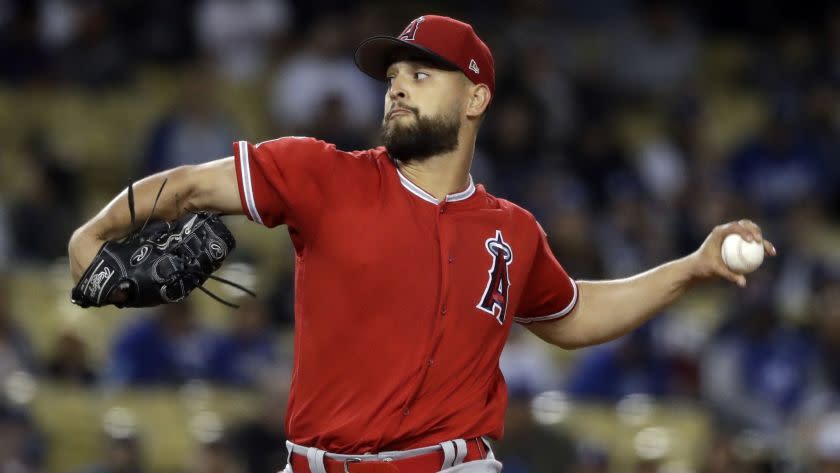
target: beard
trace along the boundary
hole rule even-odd
[[[460,130],[460,121],[456,115],[441,115],[437,117],[421,117],[416,108],[402,107],[414,114],[416,120],[410,124],[402,124],[394,119],[387,119],[383,121],[381,132],[381,139],[390,156],[395,159],[404,163],[415,162],[422,162],[433,156],[453,151],[458,147],[458,134]]]

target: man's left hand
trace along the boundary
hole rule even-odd
[[[692,254],[693,263],[693,274],[696,279],[707,279],[713,277],[720,277],[729,280],[742,287],[746,287],[746,277],[729,269],[724,262],[721,255],[721,247],[724,239],[729,235],[734,233],[739,235],[748,242],[755,241],[762,243],[766,256],[776,256],[777,252],[774,246],[770,241],[763,238],[761,227],[749,220],[742,219],[736,222],[732,222],[716,226],[697,251]]]

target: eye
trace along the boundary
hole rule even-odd
[[[429,77],[429,74],[425,72],[419,71],[414,74],[416,80],[421,80],[426,78]]]
[[[387,88],[390,88],[392,84],[394,77],[393,75],[390,75],[386,77],[386,84]]]

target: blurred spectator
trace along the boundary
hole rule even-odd
[[[611,32],[612,49],[610,59],[610,75],[620,90],[630,93],[654,96],[668,96],[678,91],[695,73],[698,65],[699,47],[699,39],[697,33],[686,17],[680,13],[678,2],[666,0],[654,0],[641,3],[641,8],[637,17],[632,19]]]
[[[34,473],[42,471],[44,466],[47,446],[44,437],[28,412],[16,407],[0,404],[0,471],[14,473]]]
[[[266,308],[259,301],[247,301],[231,318],[232,326],[224,333],[218,336],[211,347],[207,365],[207,379],[218,383],[243,387],[255,387],[269,375],[273,364],[277,362],[277,354],[274,346],[275,334],[270,330]]]
[[[815,458],[815,464],[810,473],[840,473],[840,413],[836,413],[826,416],[819,424],[814,441],[813,449]]]
[[[120,43],[127,49],[131,49],[133,61],[149,60],[167,63],[176,63],[184,60],[194,54],[194,30],[191,26],[192,16],[192,2],[171,2],[164,0],[150,0],[143,2],[100,2],[112,25],[113,34],[120,37]],[[78,40],[89,14],[89,2],[70,0],[39,0],[39,32],[40,40],[53,57],[58,57]]]
[[[46,363],[44,375],[49,379],[61,383],[82,386],[91,386],[96,382],[97,376],[90,366],[88,358],[88,346],[82,336],[75,329],[66,329],[58,335],[53,347],[53,351]]]
[[[127,39],[121,34],[120,25],[116,23],[116,18],[111,15],[105,2],[78,2],[79,9],[73,12],[78,15],[78,29],[66,46],[54,53],[60,77],[70,82],[92,89],[116,85],[125,84],[131,79],[136,64],[131,52]]]
[[[712,437],[708,448],[702,456],[701,473],[765,473],[795,471],[801,471],[784,467],[783,458],[784,448],[775,448],[768,440],[752,431],[728,432],[724,430],[716,430],[711,433]]]
[[[205,442],[200,442],[191,463],[187,469],[187,473],[244,473],[244,471],[237,463],[227,439],[222,438]]]
[[[0,82],[19,85],[45,78],[50,66],[48,55],[38,37],[38,8],[36,2],[10,2],[3,7],[6,18],[0,18]]]
[[[545,130],[545,108],[536,96],[532,94],[517,79],[499,85],[500,95],[494,99],[493,113],[488,114],[479,139],[479,146],[491,163],[496,173],[506,177],[496,181],[493,191],[510,199],[519,199],[527,190],[535,166],[539,166],[542,154],[550,151],[542,147]]]
[[[44,47],[56,54],[68,46],[79,33],[84,6],[79,2],[71,0],[40,0],[38,10],[39,38]]]
[[[615,131],[609,124],[602,121],[590,120],[580,124],[575,133],[568,152],[567,166],[580,178],[590,193],[591,201],[596,211],[603,209],[618,188],[629,189],[639,186],[639,181],[628,157],[620,145],[615,135]]]
[[[0,383],[11,374],[18,371],[34,372],[35,364],[28,336],[18,325],[12,312],[9,283],[5,277],[0,277]]]
[[[192,379],[200,378],[205,374],[212,340],[209,334],[201,325],[200,321],[189,302],[183,302],[164,305],[153,312],[132,322],[118,333],[111,350],[105,375],[106,384],[117,387],[126,386],[176,385]]]
[[[201,45],[215,60],[217,71],[227,78],[237,81],[245,81],[252,80],[265,68],[271,52],[271,44],[292,25],[292,11],[288,1],[282,0],[200,0],[195,8],[197,36]]]
[[[737,465],[737,459],[733,451],[732,440],[730,436],[722,435],[716,432],[710,442],[709,446],[702,456],[703,459],[700,471],[703,473],[732,473],[741,472]]]
[[[671,111],[664,134],[654,138],[643,145],[636,160],[637,172],[648,194],[658,202],[662,211],[667,211],[669,206],[682,201],[689,177],[690,170],[700,159],[704,158],[700,133],[702,118],[697,101],[686,99]]]
[[[812,199],[826,199],[829,193],[828,175],[816,144],[801,132],[796,125],[795,117],[787,115],[788,111],[777,108],[759,136],[748,141],[731,159],[729,171],[731,179],[737,191],[758,205],[765,215],[782,215],[793,205],[803,200]]]
[[[576,457],[574,473],[608,473],[610,470],[610,462],[608,450],[605,446],[589,442],[579,442],[576,448]]]
[[[611,193],[601,220],[597,222],[598,226],[595,235],[596,249],[600,254],[600,259],[604,264],[604,276],[610,278],[627,276],[668,260],[674,253],[674,239],[671,233],[672,229],[666,215],[656,212],[643,197],[639,183],[634,180],[614,182]],[[693,251],[700,242],[696,242]]]
[[[49,139],[42,130],[36,129],[29,133],[26,144],[27,161],[21,164],[25,170],[23,176],[26,181],[21,187],[24,193],[10,207],[11,230],[14,242],[12,254],[22,262],[34,262],[49,261],[66,255],[66,245],[79,220],[78,195],[76,185],[79,180],[75,170],[64,165],[49,145]]]
[[[77,473],[142,473],[146,470],[143,464],[142,452],[140,446],[140,440],[134,435],[124,437],[113,437],[109,436],[106,440],[104,458],[101,464],[93,465],[80,469]]]
[[[539,169],[530,177],[529,186],[524,197],[524,204],[537,218],[546,233],[554,255],[573,278],[589,278],[604,274],[604,268],[598,248],[593,243],[596,227],[595,214],[589,203],[587,188],[571,173],[547,169]]]
[[[551,352],[547,350],[543,342],[530,334],[526,329],[515,324],[511,329],[508,339],[500,358],[499,365],[509,390],[513,392],[524,392],[537,393],[558,388],[560,379],[560,373],[551,357]]]
[[[537,423],[534,419],[531,408],[531,398],[534,393],[524,389],[510,389],[508,410],[505,419],[505,430],[503,438],[494,445],[494,453],[504,464],[504,473],[565,473],[574,471],[575,445],[569,435],[562,430]]]
[[[173,110],[159,120],[154,126],[148,142],[142,164],[141,175],[146,175],[181,165],[198,164],[230,155],[235,133],[234,127],[221,111],[216,98],[216,81],[212,73],[203,64],[196,64],[189,67],[181,79],[182,92]]]
[[[231,442],[237,456],[247,471],[252,472],[280,472],[286,465],[288,452],[285,443],[287,439],[284,431],[286,406],[288,398],[287,387],[274,385],[264,391],[261,406],[254,417],[232,427]]]
[[[830,184],[840,179],[840,125],[840,74],[833,85],[825,77],[820,80],[809,89],[806,99],[807,115],[806,122],[809,138],[814,141],[817,153],[823,161],[823,168],[827,173],[827,177],[823,179],[827,183],[826,195],[830,197],[834,216],[840,216],[840,189]],[[838,46],[838,55],[840,55],[840,46]]]
[[[806,394],[800,414],[804,422],[814,424],[829,412],[840,411],[840,365],[836,360],[840,359],[840,269],[827,264],[818,267],[812,284],[815,288],[812,299],[813,327],[817,357],[814,363],[807,367],[809,376]]]
[[[703,393],[721,426],[737,429],[752,429],[765,433],[780,434],[789,416],[802,402],[811,364],[814,360],[814,348],[811,340],[799,331],[786,325],[780,318],[776,308],[764,295],[767,288],[754,279],[730,319],[712,339],[704,354],[701,374]]]
[[[119,24],[121,34],[129,44],[138,62],[152,62],[156,64],[177,65],[188,61],[196,56],[196,27],[194,23],[195,0],[174,2],[167,0],[146,0],[142,2],[107,2],[109,8]]]
[[[565,390],[575,398],[613,402],[631,394],[646,394],[660,398],[668,393],[671,386],[671,373],[668,360],[658,353],[653,342],[653,330],[650,322],[630,334],[607,344],[585,349],[572,369]]]
[[[359,135],[355,140],[364,140],[371,130],[376,130],[382,118],[384,86],[377,90],[375,81],[360,73],[353,62],[352,46],[347,43],[342,19],[333,15],[324,15],[313,27],[301,50],[279,66],[271,87],[271,114],[284,134],[306,134],[317,127],[319,117],[338,112],[347,118],[336,125],[347,130],[332,130],[333,135],[347,138]],[[340,149],[357,149],[364,146],[366,142],[336,142]]]

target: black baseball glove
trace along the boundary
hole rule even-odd
[[[84,307],[114,304],[118,307],[145,307],[180,301],[197,288],[226,305],[236,306],[219,298],[201,286],[209,277],[234,286],[254,296],[252,292],[234,283],[211,275],[235,247],[235,238],[217,215],[202,211],[188,213],[174,221],[157,221],[149,222],[120,241],[107,241],[101,248],[71,293],[72,302]],[[132,186],[129,186],[129,205],[134,219]]]

